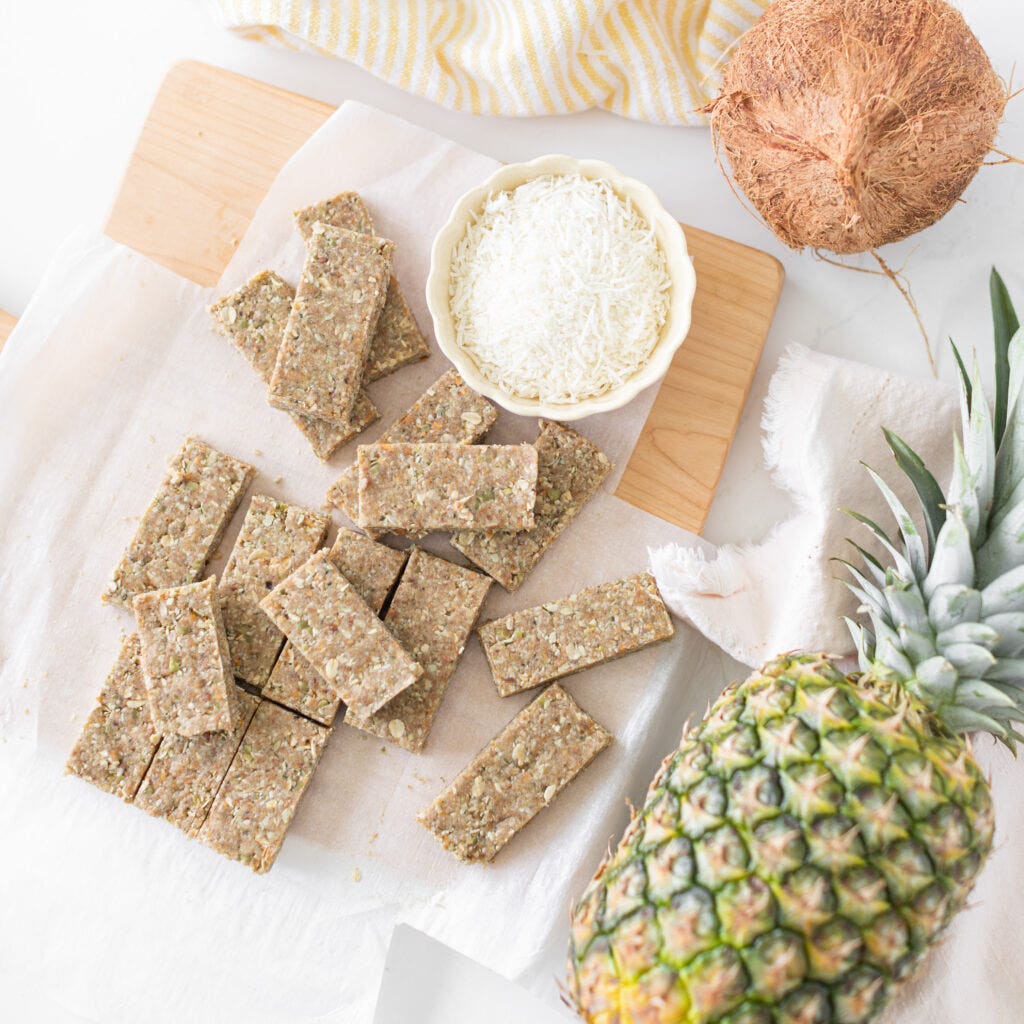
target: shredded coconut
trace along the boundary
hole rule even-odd
[[[601,395],[629,380],[645,364],[656,344],[667,317],[671,282],[665,257],[648,222],[606,182],[575,175],[543,175],[512,190],[491,195],[458,244],[452,256],[449,291],[457,345],[471,357],[484,376],[513,396],[565,404]]]

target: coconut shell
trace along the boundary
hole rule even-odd
[[[734,181],[781,240],[795,249],[809,246],[844,254],[870,250],[915,233],[941,218],[964,191],[992,146],[1006,104],[1006,90],[961,14],[943,0],[777,0],[738,44],[725,69],[721,96],[708,108],[716,144],[728,161]]]

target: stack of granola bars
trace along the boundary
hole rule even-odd
[[[355,460],[330,488],[326,499],[362,529],[339,528],[331,547],[323,547],[330,525],[328,514],[254,494],[220,579],[205,571],[254,475],[254,468],[192,437],[176,453],[103,598],[133,612],[137,630],[127,638],[67,764],[69,770],[261,873],[271,867],[332,731],[343,722],[417,755],[424,750],[446,693],[494,581],[516,591],[600,486],[611,468],[606,457],[579,432],[543,420],[535,444],[497,445],[482,443],[498,417],[496,409],[449,370],[372,444],[358,446]],[[346,193],[295,214],[308,254],[297,292],[268,270],[210,308],[216,321],[266,382],[271,403],[288,411],[323,460],[378,417],[364,386],[429,353],[391,271],[392,244],[376,235],[359,195]],[[489,860],[612,740],[557,683],[525,707],[418,819],[460,860]],[[672,625],[650,574],[638,573],[486,623],[477,630],[500,696],[512,696],[672,636]],[[441,530],[470,566],[383,537],[415,538]]]

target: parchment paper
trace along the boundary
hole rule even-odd
[[[0,722],[0,790],[4,807],[0,859],[0,977],[34,989],[89,1020],[368,1021],[393,924],[404,920],[555,1001],[555,961],[565,941],[568,908],[626,818],[624,797],[639,801],[660,757],[674,744],[683,721],[722,686],[722,658],[681,623],[674,641],[569,679],[566,687],[616,738],[611,748],[488,867],[461,866],[414,820],[417,812],[533,695],[499,699],[475,638],[450,686],[424,755],[415,756],[343,725],[336,728],[274,870],[262,878],[186,839],[176,830],[62,773],[63,763],[131,622],[130,615],[99,604],[99,594],[163,473],[166,459],[190,432],[259,467],[255,491],[314,506],[355,451],[353,445],[322,466],[286,415],[268,407],[260,380],[228,342],[210,331],[204,306],[266,265],[296,281],[303,257],[291,210],[345,188],[362,192],[382,233],[398,242],[396,273],[423,329],[430,327],[423,296],[431,240],[457,197],[495,169],[497,163],[379,112],[347,103],[292,160],[277,180],[217,289],[206,292],[114,243],[79,232],[66,243],[0,358]],[[610,456],[617,471],[515,596],[493,587],[483,616],[495,616],[645,567],[647,548],[685,535],[610,496],[654,397],[649,392],[621,411],[579,424]],[[429,360],[370,386],[383,419],[363,437],[372,440],[448,367],[436,349]],[[537,424],[502,413],[493,441],[533,440]],[[247,503],[243,503],[211,572],[223,567]],[[458,559],[442,538],[427,546]]]

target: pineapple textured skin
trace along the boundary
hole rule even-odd
[[[863,1024],[875,1020],[898,986],[908,978],[967,898],[993,843],[993,812],[989,787],[966,738],[948,729],[905,688],[870,673],[846,677],[825,655],[801,655],[779,658],[743,682],[729,687],[661,768],[641,809],[572,912],[568,987],[580,1016],[594,1024]]]

